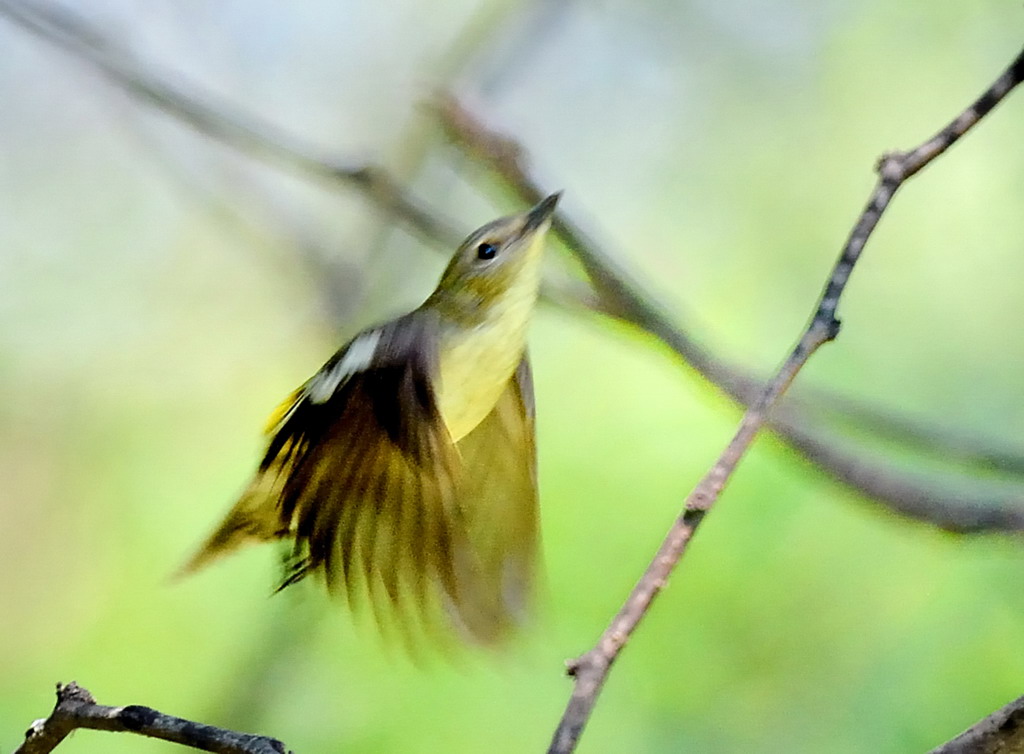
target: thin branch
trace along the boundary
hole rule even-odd
[[[768,419],[770,426],[785,437],[787,443],[818,469],[826,471],[829,478],[867,496],[870,501],[883,503],[888,511],[909,519],[927,522],[943,530],[958,534],[978,534],[994,532],[1024,532],[1024,499],[1020,496],[999,498],[982,485],[979,489],[956,489],[957,485],[899,470],[890,463],[847,452],[836,445],[835,438],[818,436],[811,429],[794,424],[784,424],[774,415]]]
[[[379,165],[351,166],[323,154],[272,125],[241,112],[193,84],[172,83],[170,77],[143,66],[86,20],[66,10],[15,0],[0,0],[0,13],[27,30],[89,62],[132,95],[228,145],[351,188],[438,246],[451,248],[458,236],[449,222],[421,207]],[[1024,529],[1024,505],[1013,499],[993,500],[979,493],[964,499],[936,486],[922,487],[918,481],[893,468],[880,468],[858,455],[838,448],[836,437],[812,429],[808,410],[786,401],[776,409],[770,423],[785,441],[831,476],[898,513],[954,531],[1016,531]],[[706,378],[742,406],[749,406],[761,389],[763,382],[712,354],[676,324],[674,318],[589,235],[563,213],[556,218],[556,229],[582,261],[598,296],[566,286],[544,285],[543,297],[567,308],[583,308],[618,317],[654,335]],[[489,132],[451,101],[442,111],[447,126],[463,140],[462,144],[485,149],[499,171],[528,202],[535,202],[541,191],[521,167],[520,150],[515,143]],[[932,447],[944,439],[929,427],[903,422],[904,437]],[[952,436],[944,441],[962,448],[957,457],[984,457],[987,448],[972,449],[971,441]],[[1002,457],[1002,464],[1011,470],[1024,468],[1024,461],[1009,454]],[[907,496],[923,503],[907,504]],[[827,396],[818,400],[828,406]]]
[[[832,392],[821,392],[814,388],[800,391],[799,397],[789,395],[785,405],[791,405],[794,400],[801,404],[801,411],[831,417],[835,421],[869,432],[875,438],[898,443],[903,450],[909,450],[955,462],[962,466],[1012,477],[1024,477],[1024,457],[1017,448],[1007,443],[966,432],[960,429],[912,417],[870,402]]]
[[[66,9],[18,0],[0,0],[0,14],[24,29],[92,64],[109,79],[140,100],[154,106],[206,135],[245,151],[255,153],[272,162],[294,168],[318,177],[350,185],[369,198],[379,207],[425,237],[454,246],[460,238],[450,223],[424,208],[401,188],[384,168],[374,164],[351,165],[322,153],[310,144],[249,113],[244,113],[193,82],[175,84],[174,77],[137,64],[128,51],[115,43],[84,18]]]
[[[975,724],[956,737],[932,750],[929,754],[1012,754],[1024,752],[1024,695],[1006,705]]]
[[[13,754],[45,754],[51,751],[76,729],[82,728],[116,732],[128,732],[181,744],[195,749],[223,754],[291,754],[282,742],[267,737],[236,732],[167,715],[147,707],[137,705],[114,707],[98,704],[90,692],[76,683],[57,684],[57,702],[49,718],[35,721],[26,732],[25,741]]]
[[[928,484],[892,464],[880,464],[841,447],[836,437],[812,428],[809,412],[798,403],[785,403],[776,407],[768,425],[791,447],[836,480],[898,514],[955,532],[1024,531],[1024,496],[996,498],[985,492],[970,493]],[[670,314],[580,226],[561,210],[555,217],[554,228],[580,260],[598,295],[592,309],[618,318],[656,337],[702,376],[742,406],[753,407],[763,394],[765,384],[713,355],[674,323]],[[529,205],[546,195],[546,189],[532,176],[526,164],[523,148],[514,140],[491,129],[451,95],[440,98],[437,105],[440,121],[455,144],[488,165]]]
[[[129,94],[188,125],[197,131],[243,152],[355,190],[389,217],[396,218],[427,241],[443,249],[452,249],[461,241],[462,235],[449,220],[421,205],[380,165],[369,163],[352,165],[323,153],[301,139],[249,113],[245,113],[194,82],[183,83],[180,75],[172,75],[141,64],[122,46],[116,43],[83,17],[67,9],[19,0],[0,0],[0,14],[27,31],[94,65],[102,74]],[[568,308],[589,303],[588,296],[571,285],[553,285],[547,282],[542,285],[542,295],[546,300]],[[307,257],[314,265],[320,261]]]
[[[1023,49],[1010,66],[984,94],[935,136],[910,152],[896,152],[884,155],[876,167],[879,178],[868,202],[855,225],[834,267],[808,327],[780,369],[745,414],[735,435],[719,458],[686,499],[682,513],[670,530],[654,558],[623,606],[592,649],[569,664],[569,672],[576,680],[568,706],[553,736],[549,754],[565,754],[574,750],[612,665],[665,583],[765,420],[767,414],[812,355],[823,345],[836,338],[841,327],[836,312],[841,296],[864,247],[895,194],[902,184],[950,147],[1024,79],[1024,53]]]

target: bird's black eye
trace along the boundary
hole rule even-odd
[[[484,242],[477,247],[477,257],[481,260],[489,260],[494,258],[497,252],[497,247],[493,244]]]

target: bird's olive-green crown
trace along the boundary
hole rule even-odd
[[[436,289],[424,304],[460,321],[481,320],[486,317],[486,310],[512,291],[514,287],[530,282],[535,286],[539,273],[539,263],[544,237],[560,195],[556,193],[549,196],[527,212],[498,219],[483,226],[468,236],[459,247],[446,268]]]

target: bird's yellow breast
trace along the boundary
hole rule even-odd
[[[455,443],[471,432],[494,407],[523,357],[527,329],[536,301],[537,282],[532,274],[519,275],[517,283],[492,304],[483,322],[471,328],[453,327],[443,334],[440,345],[438,402],[441,414]]]

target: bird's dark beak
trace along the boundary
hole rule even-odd
[[[561,192],[557,192],[547,197],[526,213],[526,221],[523,227],[522,231],[523,235],[533,232],[545,222],[550,219],[561,196]]]

